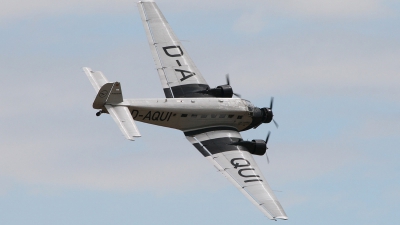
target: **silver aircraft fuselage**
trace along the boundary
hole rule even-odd
[[[233,127],[240,131],[248,127],[252,121],[252,104],[246,100],[241,99],[215,98],[160,98],[158,99],[124,99],[124,101],[114,105],[119,106],[127,106],[134,120],[137,121],[180,130],[185,131],[207,127],[220,126],[226,126]]]

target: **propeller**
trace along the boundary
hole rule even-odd
[[[279,128],[279,126],[277,122],[273,119],[274,125],[275,123],[276,128]]]
[[[227,85],[231,86],[230,85],[229,73],[227,74],[226,75],[226,79]],[[241,95],[237,93],[234,93],[232,94],[238,97],[241,98]]]
[[[270,107],[268,107],[272,110],[273,107],[274,97],[271,97],[270,103]]]
[[[273,107],[274,97],[271,97],[270,105],[269,109],[270,107],[271,111]],[[275,123],[276,128],[279,128],[279,126],[277,122],[273,119],[274,125]]]
[[[266,147],[267,151],[268,149],[267,145],[271,132],[269,131],[265,141]],[[268,164],[269,164],[269,159],[266,151],[266,156]]]

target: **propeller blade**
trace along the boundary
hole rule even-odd
[[[227,85],[230,85],[230,81],[229,74],[230,73],[226,74],[226,79]],[[237,96],[235,97],[241,98],[241,94],[237,93],[233,93],[233,95]]]
[[[267,137],[266,138],[266,142],[265,140],[266,145],[267,145],[271,132],[269,130]],[[268,148],[267,147],[267,149],[268,149]]]
[[[273,105],[274,97],[271,97],[270,106],[271,111],[273,107]]]
[[[269,131],[265,141],[266,147],[266,149],[268,149],[267,145],[271,132]],[[267,152],[266,153],[265,152],[266,156],[268,164],[269,164],[269,158]]]
[[[238,97],[241,98],[241,95],[237,93],[234,93],[232,94]]]
[[[279,126],[277,122],[273,119],[274,125],[275,123],[276,128],[279,128]]]

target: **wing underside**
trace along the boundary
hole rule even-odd
[[[177,37],[176,36],[165,18],[155,2],[149,2],[139,1],[138,6],[139,10],[146,33],[151,51],[159,76],[164,91],[167,98],[198,97],[203,97],[198,91],[203,91],[210,87],[208,85]]]
[[[240,134],[235,128],[224,127],[214,128],[185,132],[186,137],[199,151],[205,157],[236,187],[261,211],[270,219],[276,220],[277,219],[288,219],[282,207],[271,189],[265,179],[252,156],[245,147],[231,144],[243,139]]]

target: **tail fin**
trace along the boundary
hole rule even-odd
[[[121,86],[119,82],[109,83],[106,77],[99,71],[93,72],[90,68],[84,67],[83,69],[92,84],[94,88],[98,93],[93,103],[93,108],[105,110],[106,109],[118,126],[125,137],[129,140],[135,140],[135,138],[141,137],[140,133],[129,111],[128,107],[125,106],[111,105],[119,103],[123,101]],[[102,114],[100,110],[99,115]]]
[[[93,103],[93,108],[96,109],[101,109],[103,108],[105,104],[114,104],[118,103],[123,102],[123,98],[122,93],[121,86],[119,82],[114,82],[116,83],[107,83],[102,86],[98,92],[98,93]]]

